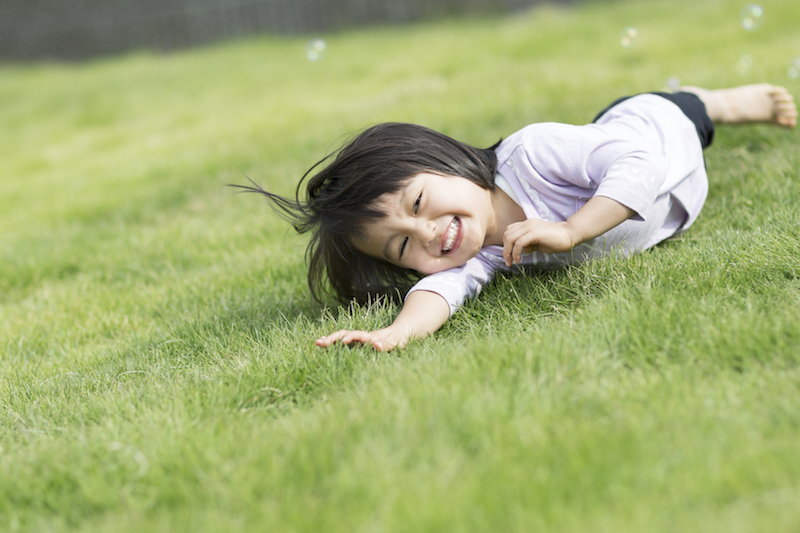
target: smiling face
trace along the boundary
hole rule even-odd
[[[477,254],[485,244],[495,244],[497,228],[492,190],[485,189],[465,178],[427,173],[422,173],[411,177],[399,191],[381,197],[376,206],[387,215],[368,223],[365,228],[364,239],[354,243],[359,250],[368,255],[426,275],[462,265]]]

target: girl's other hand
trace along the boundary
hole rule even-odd
[[[381,351],[390,351],[396,348],[404,348],[408,342],[408,337],[398,332],[390,326],[376,331],[348,330],[340,330],[330,335],[316,339],[316,345],[320,347],[328,347],[338,342],[342,344],[348,345],[352,343],[367,344],[371,345],[375,349]]]
[[[424,337],[431,334],[442,326],[449,316],[450,310],[446,300],[439,294],[424,290],[418,290],[410,293],[406,298],[403,308],[390,326],[374,331],[348,330],[341,330],[316,340],[316,345],[320,347],[328,347],[338,342],[347,345],[352,343],[367,344],[380,351],[390,351],[396,348],[404,348],[411,339]]]
[[[517,263],[521,260],[521,254],[536,251],[547,253],[566,252],[581,244],[597,237],[635,215],[633,210],[613,199],[596,195],[564,222],[549,222],[536,219],[530,219],[508,225],[503,237],[503,254],[507,266]]]
[[[535,219],[528,219],[521,222],[510,224],[505,231],[503,239],[503,255],[507,266],[520,263],[522,253],[530,253],[534,251],[549,253],[567,252],[575,246],[575,238],[570,226],[565,222],[556,223]]]

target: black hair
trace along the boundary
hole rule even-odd
[[[410,287],[419,276],[414,272],[366,255],[355,249],[354,240],[364,238],[364,224],[386,216],[377,206],[379,197],[399,191],[408,179],[420,173],[459,176],[469,180],[486,189],[493,190],[497,161],[494,150],[500,142],[487,149],[478,149],[423,126],[403,123],[383,123],[367,129],[337,151],[322,159],[304,174],[297,186],[294,201],[271,193],[251,181],[253,186],[233,185],[245,191],[264,195],[276,212],[288,219],[299,233],[312,233],[306,252],[309,286],[314,297],[320,301],[323,294],[331,292],[341,300],[363,303],[379,295],[386,295],[393,298]],[[305,199],[300,199],[304,181],[306,192]],[[326,163],[325,167],[311,175],[320,165]]]

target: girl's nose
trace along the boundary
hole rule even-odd
[[[426,247],[430,246],[433,241],[435,237],[435,230],[436,226],[434,220],[423,222],[421,229],[421,238],[423,243]]]

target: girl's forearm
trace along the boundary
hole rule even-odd
[[[534,218],[510,224],[503,235],[503,255],[507,266],[520,262],[522,253],[530,253],[537,250],[546,253],[555,253],[566,252],[583,243],[599,236],[633,216],[635,212],[622,204],[608,197],[595,196],[564,222],[549,222]]]
[[[408,295],[400,312],[390,327],[400,333],[408,340],[429,335],[439,329],[447,320],[450,314],[449,304],[443,297],[436,293],[423,290],[417,290]]]
[[[370,344],[376,349],[383,351],[388,351],[398,348],[403,348],[411,340],[429,335],[439,329],[449,317],[449,306],[445,299],[438,294],[428,291],[421,290],[410,293],[401,311],[391,325],[381,329],[372,331],[356,330],[340,330],[316,340],[316,345],[325,348],[337,343],[348,345],[352,343]]]
[[[569,218],[565,223],[569,229],[573,247],[600,236],[633,216],[636,212],[611,198],[600,196],[595,196]]]

